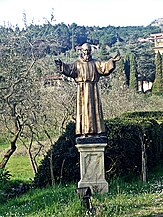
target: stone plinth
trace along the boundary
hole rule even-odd
[[[104,193],[108,192],[108,184],[105,179],[104,160],[104,151],[107,144],[107,138],[103,136],[101,137],[95,137],[91,136],[93,137],[79,137],[76,139],[78,151],[80,152],[80,175],[81,179],[78,183],[78,188],[85,187],[90,187],[92,191],[93,192]]]

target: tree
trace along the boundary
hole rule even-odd
[[[162,66],[162,57],[159,51],[158,52],[156,56],[156,77],[154,82],[153,91],[154,92],[162,93],[163,91],[163,80],[162,69],[163,71]]]
[[[6,38],[5,32],[2,39],[1,53],[0,72],[1,76],[0,89],[0,97],[1,105],[0,109],[1,123],[2,130],[5,128],[5,133],[6,137],[10,142],[10,148],[4,156],[0,164],[0,168],[4,168],[6,165],[9,159],[16,149],[16,145],[19,138],[23,129],[24,125],[26,122],[25,118],[24,120],[25,112],[22,107],[28,98],[25,94],[27,91],[29,96],[31,93],[31,80],[28,79],[32,68],[35,62],[35,59],[33,55],[32,49],[28,40],[24,37],[22,38],[18,37],[12,32],[8,32],[8,36]],[[30,53],[26,52],[26,46],[32,51]]]
[[[130,55],[128,54],[127,53],[124,59],[124,68],[126,76],[127,81],[126,82],[129,87],[130,75]]]
[[[99,27],[86,27],[75,24],[67,27],[64,23],[53,25],[48,21],[42,25],[27,24],[25,29],[20,30],[18,26],[13,30],[12,28],[0,27],[0,121],[0,126],[1,132],[10,146],[9,152],[4,157],[1,166],[4,167],[10,157],[16,149],[18,143],[23,144],[27,151],[35,174],[37,170],[37,164],[36,159],[41,150],[43,151],[45,143],[53,144],[57,136],[62,133],[66,125],[70,120],[74,120],[75,108],[75,84],[71,81],[61,82],[60,86],[55,85],[55,81],[53,87],[48,88],[42,87],[42,81],[46,77],[55,75],[55,70],[53,64],[54,59],[59,55],[61,58],[65,58],[65,53],[71,54],[68,60],[73,60],[75,52],[70,53],[70,49],[75,46],[87,41],[96,45],[99,43],[104,46],[109,45],[108,49],[106,50],[103,50],[103,59],[109,50],[112,57],[111,50],[114,54],[119,48],[124,56],[128,51],[135,54],[135,63],[140,58],[142,64],[138,64],[140,72],[148,76],[153,75],[153,55],[145,55],[150,51],[151,45],[144,44],[144,45],[136,43],[138,37],[143,37],[149,35],[152,31],[156,31],[156,27],[116,27],[110,26],[101,28]],[[119,115],[123,111],[128,111],[133,109],[142,108],[142,98],[136,102],[136,95],[132,94],[133,90],[129,90],[123,87],[126,81],[125,72],[130,69],[124,68],[124,62],[120,63],[118,71],[109,77],[108,81],[102,82],[103,102],[106,117]],[[157,106],[162,106],[158,99],[156,102]],[[124,39],[119,43],[114,44],[120,38]],[[152,102],[152,97],[149,104],[153,106]],[[127,60],[125,67],[130,63]],[[70,40],[72,35],[75,40]],[[110,78],[113,77],[114,82]],[[137,66],[135,65],[134,71]],[[143,59],[141,56],[143,53]],[[152,65],[148,64],[152,62]]]
[[[117,76],[118,81],[118,85],[120,89],[125,90],[127,86],[127,79],[125,71],[125,66],[124,61],[121,57],[121,61],[120,59],[117,69],[118,73],[118,78]]]
[[[101,46],[96,55],[97,57],[98,58],[102,60],[106,60],[105,61],[109,59],[108,50],[107,52],[106,45],[101,45]]]
[[[54,60],[51,56],[47,55],[46,50],[43,50],[41,55],[38,55],[38,51],[35,46],[36,41],[32,39],[30,33],[33,33],[33,26],[29,27],[31,28],[21,32],[17,28],[15,32],[11,29],[5,29],[1,33],[1,38],[0,81],[0,126],[6,140],[6,143],[10,143],[10,148],[4,156],[0,164],[1,169],[5,167],[9,159],[15,151],[18,143],[23,145],[26,149],[29,156],[34,173],[37,173],[37,163],[36,159],[44,147],[44,141],[48,140],[51,145],[54,144],[55,135],[61,133],[68,121],[74,119],[74,105],[73,92],[70,92],[72,88],[71,82],[67,82],[64,86],[55,86],[47,90],[42,84],[41,79],[46,76],[55,75]],[[37,38],[38,41],[42,39]]]
[[[134,54],[131,54],[130,61],[130,74],[129,87],[132,89],[137,90],[137,76],[136,63]]]

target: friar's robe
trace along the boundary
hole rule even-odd
[[[105,131],[105,127],[103,118],[102,107],[100,98],[99,94],[98,83],[100,76],[104,75],[108,75],[114,70],[115,66],[115,62],[111,59],[109,61],[105,62],[98,61],[94,59],[92,59],[88,61],[83,61],[80,57],[79,59],[74,62],[75,63],[67,64],[63,63],[61,69],[62,73],[67,76],[70,77],[74,78],[77,84],[77,103],[76,126],[76,135],[97,134],[104,133]]]

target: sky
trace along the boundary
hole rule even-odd
[[[53,13],[54,17],[53,24],[64,22],[66,25],[74,23],[78,25],[91,26],[96,26],[105,27],[110,25],[115,26],[146,26],[156,19],[163,18],[163,0],[0,0],[0,25],[11,25],[14,27],[17,23],[19,27],[24,27],[23,17],[23,13],[25,13],[27,22],[28,25],[32,23],[37,24],[41,24],[51,20],[51,14]]]

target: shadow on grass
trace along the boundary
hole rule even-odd
[[[67,206],[72,203],[78,200],[78,198],[75,192],[75,188],[73,184],[72,186],[62,187],[63,186],[49,187],[45,189],[33,189],[21,196],[11,199],[9,199],[6,203],[1,205],[0,214],[2,216],[7,216],[7,215],[11,216],[15,216],[31,215],[36,214],[39,212],[47,210],[61,210],[63,206]]]

